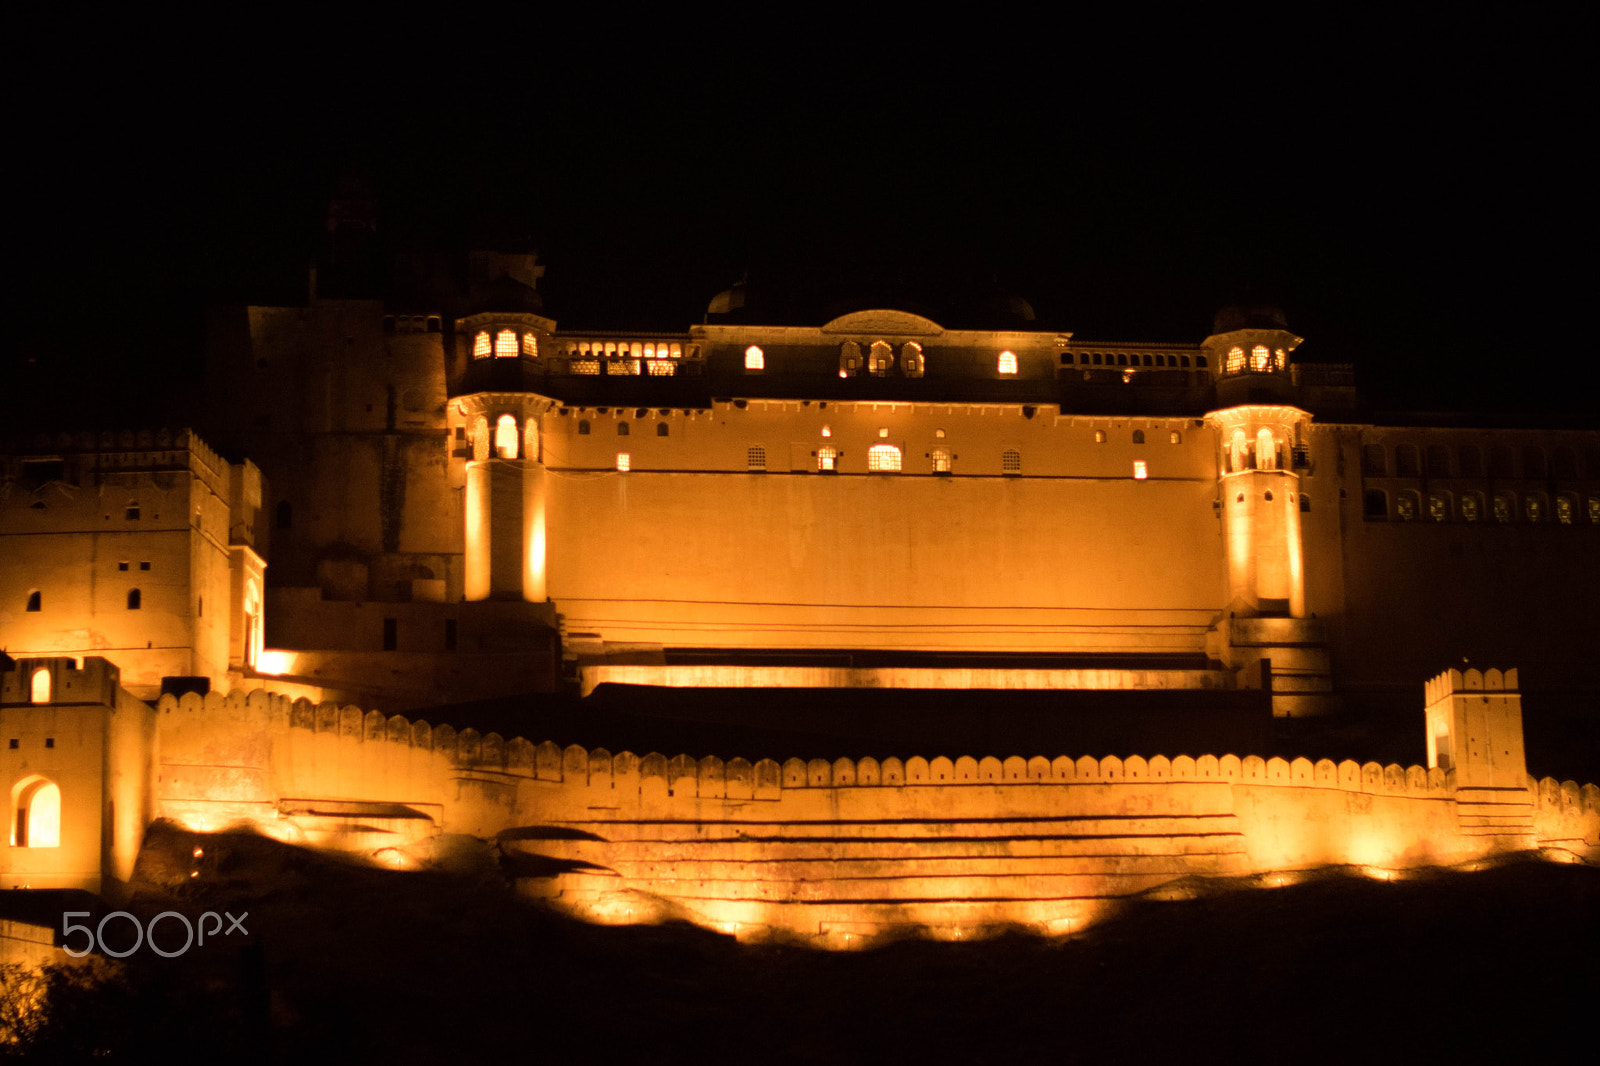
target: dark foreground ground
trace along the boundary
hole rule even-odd
[[[1016,936],[967,945],[904,941],[861,953],[830,954],[784,945],[748,946],[690,927],[598,928],[556,918],[524,904],[509,889],[489,853],[458,852],[446,872],[402,873],[355,867],[248,835],[195,836],[157,825],[141,860],[137,897],[127,908],[148,918],[161,910],[247,912],[248,938],[236,932],[168,960],[143,947],[121,962],[56,974],[45,1009],[16,1013],[20,976],[10,973],[0,1025],[11,1024],[24,1040],[9,1050],[36,1060],[169,1061],[805,1063],[868,1062],[1471,1062],[1567,1053],[1580,1062],[1600,1044],[1600,869],[1521,860],[1473,873],[1444,871],[1390,884],[1341,873],[1274,890],[1201,886],[1201,899],[1132,902],[1122,914],[1067,942]],[[161,942],[173,951],[183,938],[169,918]]]

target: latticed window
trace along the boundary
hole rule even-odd
[[[489,431],[487,419],[480,416],[474,423],[473,432],[473,458],[477,461],[486,460],[489,456]]]
[[[1396,514],[1400,521],[1406,522],[1415,521],[1418,516],[1417,499],[1412,493],[1400,493],[1396,499]]]
[[[870,348],[868,367],[870,373],[876,376],[884,376],[892,368],[894,360],[891,346],[886,342],[880,340],[873,343]]]
[[[491,355],[491,339],[488,331],[479,331],[475,336],[473,354],[475,358],[484,358]]]
[[[522,355],[528,357],[537,357],[538,353],[538,346],[536,334],[530,333],[524,333],[521,339],[521,347]]]
[[[764,370],[764,352],[760,347],[752,345],[745,350],[744,365],[746,370]]]
[[[998,372],[1003,375],[1014,375],[1018,373],[1018,365],[1015,353],[1008,351],[1002,351],[998,357]]]
[[[1141,480],[1148,478],[1148,473],[1147,462],[1144,460],[1135,460],[1133,463],[1133,478]]]
[[[1270,351],[1265,345],[1257,345],[1252,348],[1251,359],[1252,369],[1259,372],[1267,371],[1270,367]]]
[[[650,376],[675,376],[676,364],[668,361],[658,360],[653,360],[648,363],[648,372]]]
[[[859,343],[852,341],[848,341],[841,344],[839,371],[840,377],[847,377],[855,375],[861,366],[861,349]]]
[[[1245,353],[1241,347],[1235,346],[1229,350],[1226,363],[1226,372],[1235,373],[1242,371],[1245,365]]]
[[[934,448],[931,455],[933,473],[950,473],[952,468],[951,453],[947,448]]]
[[[766,454],[763,446],[755,445],[747,448],[747,470],[752,471],[766,471]]]
[[[579,375],[596,376],[600,374],[600,361],[596,359],[579,359],[572,361],[569,365],[569,369],[572,374]]]
[[[514,330],[502,330],[497,333],[495,340],[495,349],[494,353],[497,358],[515,358],[518,353],[518,338]]]
[[[1008,474],[1020,474],[1022,462],[1020,452],[1016,450],[1005,450],[1002,457],[1002,472]]]
[[[896,446],[884,444],[870,446],[868,453],[868,470],[875,472],[899,472],[902,468],[902,457],[900,449]]]
[[[902,349],[902,364],[904,372],[908,377],[921,377],[924,371],[924,357],[922,347],[918,342],[907,342]]]
[[[1427,499],[1429,518],[1436,522],[1447,522],[1450,517],[1450,509],[1449,502],[1441,493],[1430,493]]]
[[[1482,516],[1481,498],[1475,493],[1470,493],[1462,496],[1460,500],[1460,510],[1462,519],[1467,522],[1476,522],[1481,520]]]
[[[834,472],[837,468],[838,450],[830,446],[821,446],[817,452],[817,471],[822,472]]]
[[[1591,496],[1587,498],[1587,510],[1590,522],[1593,524],[1600,524],[1600,497]]]

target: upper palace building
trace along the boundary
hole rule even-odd
[[[617,681],[675,686],[1238,690],[1265,693],[1276,715],[1319,714],[1352,697],[1404,693],[1463,657],[1520,664],[1527,684],[1590,689],[1600,565],[1600,435],[1594,429],[1443,424],[1364,415],[1350,366],[1303,361],[1283,315],[1267,307],[1228,307],[1194,343],[1124,343],[1038,329],[1019,300],[974,330],[894,307],[866,306],[802,325],[762,324],[738,287],[714,299],[703,323],[675,333],[566,332],[542,311],[533,257],[479,253],[460,304],[311,297],[304,305],[234,307],[212,317],[201,444],[178,457],[107,434],[21,440],[5,467],[0,625],[10,655],[108,655],[136,694],[175,673],[319,689],[390,712],[479,696]],[[178,485],[195,499],[171,504],[159,578],[110,567],[149,562],[130,546],[153,531],[152,494]],[[128,624],[161,618],[164,655]],[[199,622],[202,574],[220,599]]]

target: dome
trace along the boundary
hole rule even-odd
[[[1288,330],[1286,318],[1281,309],[1268,304],[1253,304],[1249,305],[1233,304],[1220,309],[1214,317],[1212,333],[1216,335],[1244,329],[1269,329]]]
[[[473,309],[474,313],[495,312],[518,313],[541,313],[543,301],[534,288],[505,275],[490,282],[475,299]]]

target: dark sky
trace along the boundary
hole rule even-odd
[[[96,41],[73,39],[75,80],[22,77],[12,98],[14,323],[3,368],[19,383],[47,368],[119,383],[118,394],[155,400],[125,383],[148,365],[164,379],[193,374],[206,302],[288,300],[300,291],[330,190],[341,174],[359,174],[378,193],[381,231],[390,240],[446,246],[481,232],[529,242],[542,254],[546,309],[563,327],[682,329],[699,320],[710,297],[747,272],[753,283],[796,289],[862,273],[976,279],[1026,296],[1044,326],[1087,338],[1199,340],[1218,306],[1241,297],[1277,302],[1306,341],[1302,358],[1357,363],[1365,387],[1403,406],[1593,407],[1578,389],[1580,257],[1593,228],[1589,179],[1577,159],[1588,96],[1570,27],[1482,24],[1325,28],[1294,42],[1266,30],[1032,41],[1025,27],[929,40],[826,38],[752,51],[703,37],[625,46],[607,37],[550,44],[394,30],[287,27],[226,49],[131,48],[107,27]]]

